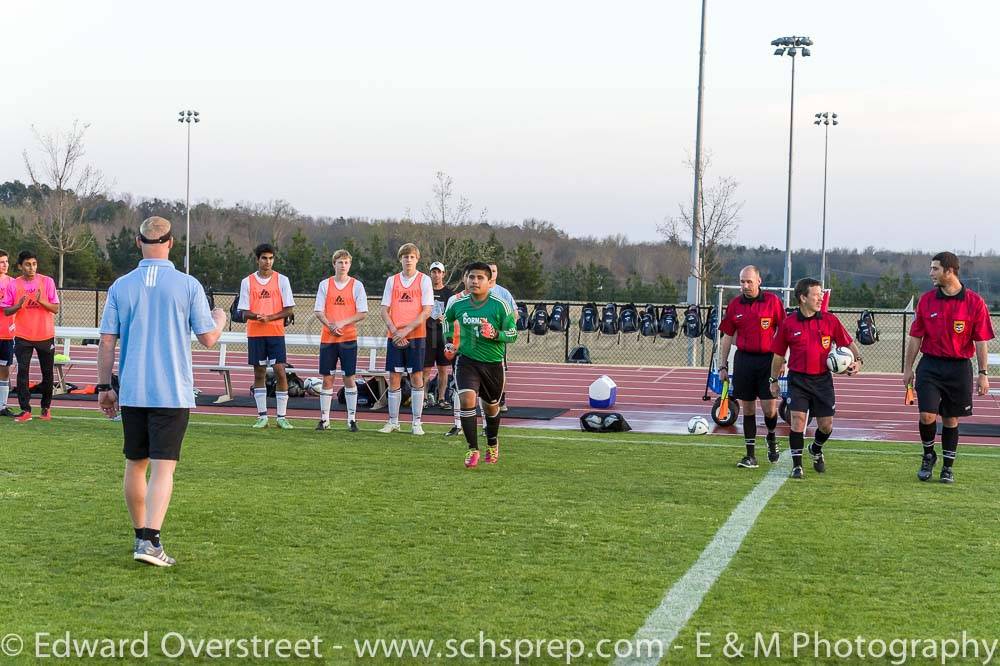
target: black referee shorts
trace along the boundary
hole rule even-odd
[[[835,415],[835,409],[836,401],[832,375],[829,371],[818,375],[811,375],[790,371],[788,375],[789,405],[790,411],[797,412],[807,412],[816,418],[831,417]]]
[[[181,447],[188,423],[190,410],[186,408],[149,408],[122,406],[121,411],[124,434],[124,456],[130,460],[154,459],[179,460]]]
[[[458,391],[473,390],[486,404],[494,404],[500,401],[505,385],[505,372],[502,362],[486,363],[459,355],[456,360],[455,379]]]
[[[769,352],[765,353],[744,352],[738,349],[735,354],[731,377],[732,388],[731,396],[738,400],[753,401],[758,399],[763,400],[773,400],[769,382],[773,354]]]
[[[936,414],[945,417],[959,417],[968,416],[973,413],[973,379],[971,361],[967,359],[958,359],[924,355],[919,362],[915,376],[915,387],[920,412]]]

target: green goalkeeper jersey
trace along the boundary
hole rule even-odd
[[[448,305],[445,315],[447,323],[458,322],[460,327],[458,352],[464,356],[485,363],[494,363],[503,361],[506,344],[515,341],[517,337],[515,316],[509,305],[502,300],[491,294],[483,302],[475,302],[471,294],[454,298]],[[496,339],[483,338],[480,333],[480,327],[485,322],[490,322],[499,335]]]

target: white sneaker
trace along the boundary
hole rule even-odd
[[[412,427],[411,434],[415,435],[420,436],[424,435],[425,433],[420,422],[413,422]]]
[[[377,431],[381,433],[387,434],[400,431],[400,427],[398,423],[388,422],[382,427]]]

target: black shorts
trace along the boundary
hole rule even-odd
[[[320,375],[334,375],[339,361],[340,368],[345,377],[356,375],[358,345],[356,340],[343,342],[323,343],[320,347],[320,360],[319,365]]]
[[[807,412],[816,418],[831,417],[835,415],[835,408],[836,402],[832,374],[828,372],[817,375],[811,375],[789,371],[788,377],[789,403],[790,412]]]
[[[8,367],[13,364],[14,354],[14,339],[5,339],[0,341],[0,366]]]
[[[429,368],[435,366],[444,366],[451,365],[452,362],[445,357],[444,350],[445,342],[442,338],[441,344],[428,345],[425,351],[424,362],[424,367]]]
[[[915,376],[915,387],[920,412],[938,414],[944,417],[959,417],[968,416],[973,413],[973,379],[971,361],[967,359],[955,359],[924,355],[919,362]]]
[[[502,362],[486,363],[462,356],[458,356],[456,360],[455,379],[458,392],[473,390],[486,404],[494,404],[500,401],[505,385],[505,371]]]
[[[122,406],[121,411],[124,434],[124,456],[130,460],[141,460],[146,458],[168,460],[179,460],[181,447],[189,420],[190,410],[186,408],[150,408]]]
[[[772,361],[774,355],[770,353],[754,353],[737,350],[735,356],[731,374],[732,380],[731,396],[738,400],[754,401],[758,399],[763,400],[770,400],[774,399],[771,393],[769,381]]]

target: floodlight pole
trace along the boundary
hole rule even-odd
[[[837,125],[839,121],[836,113],[826,112],[814,114],[817,120],[813,121],[815,125],[823,124],[825,132],[824,163],[823,197],[822,220],[821,258],[820,281],[825,289],[826,267],[827,263],[826,248],[826,228],[827,194],[828,156],[828,133],[832,118],[832,124]]]
[[[706,19],[707,0],[702,0],[698,83],[696,117],[696,132],[694,174],[694,188],[692,210],[692,235],[690,257],[690,274],[688,278],[687,301],[690,304],[700,305],[702,288],[702,269],[700,236],[702,224],[702,168],[702,132],[704,85]],[[688,361],[690,366],[695,365],[695,340],[689,340]]]
[[[200,113],[195,110],[184,110],[179,112],[178,122],[187,123],[187,156],[186,179],[186,221],[185,244],[185,256],[184,261],[186,274],[190,274],[190,252],[191,242],[190,219],[190,168],[191,124],[200,122]]]

